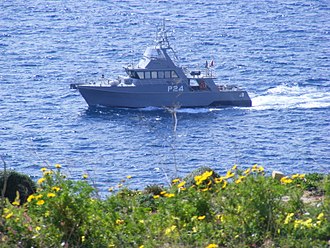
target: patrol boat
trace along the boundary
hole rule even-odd
[[[174,61],[176,56],[169,42],[164,23],[158,30],[156,38],[156,44],[146,49],[142,58],[136,65],[128,65],[125,69],[127,75],[114,80],[105,79],[103,75],[99,80],[87,83],[77,84],[71,84],[71,88],[78,89],[80,93],[90,107],[95,107],[102,106],[114,108],[134,108],[155,107],[178,108],[211,107],[226,107],[230,106],[251,107],[252,103],[247,91],[241,89],[237,86],[229,85],[222,85],[215,82],[215,77],[212,69],[207,65],[204,71],[199,70],[191,71],[178,65]],[[170,52],[173,52],[170,57]]]

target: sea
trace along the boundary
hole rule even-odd
[[[224,173],[234,165],[243,170],[256,164],[263,166],[268,174],[275,170],[291,175],[297,173],[330,173],[330,0],[209,0],[205,1],[195,0],[81,0],[1,0],[0,8],[0,166],[30,175],[35,181],[42,176],[40,169],[44,167],[54,169],[55,164],[60,164],[62,173],[74,180],[81,180],[83,175],[88,175],[88,180],[105,196],[108,189],[122,183],[129,188],[142,189],[153,184],[168,185],[173,178],[183,177],[200,166],[207,166],[220,173]],[[176,116],[164,108],[123,109],[89,108],[77,90],[70,89],[70,84],[86,82],[103,76],[113,78],[126,74],[123,68],[131,63],[137,63],[147,46],[154,44],[156,32],[164,19],[169,33],[169,40],[177,55],[179,64],[190,69],[204,69],[205,61],[214,61],[214,70],[220,83],[238,85],[248,91],[252,99],[252,107],[177,109]]]

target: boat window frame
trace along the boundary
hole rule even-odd
[[[171,73],[171,78],[179,78],[178,73],[177,75],[176,71],[172,70]]]
[[[136,72],[139,78],[140,79],[144,79],[144,72],[142,71],[138,71]]]
[[[164,79],[165,77],[165,72],[163,71],[158,71],[158,78],[160,79]]]
[[[151,78],[153,79],[157,79],[158,78],[157,75],[158,74],[157,71],[151,71]]]
[[[144,72],[145,76],[144,74],[144,79],[151,79],[152,77],[151,76],[151,72],[150,71],[146,71]]]
[[[129,72],[130,79],[131,78],[133,78],[138,79],[139,77],[136,71],[132,70],[127,71]]]
[[[171,71],[165,71],[164,75],[166,79],[172,78],[171,77]]]

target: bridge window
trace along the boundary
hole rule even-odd
[[[144,72],[140,71],[136,73],[139,75],[137,76],[141,79],[144,79]]]
[[[165,74],[164,75],[164,71],[158,71],[158,78],[163,79]]]
[[[151,77],[151,75],[149,71],[146,71],[145,74],[145,79],[150,79]]]
[[[152,70],[151,75],[153,79],[157,79],[157,71],[153,71]]]
[[[165,78],[170,78],[171,76],[171,75],[170,71],[165,71]]]

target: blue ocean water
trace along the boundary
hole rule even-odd
[[[34,1],[3,0],[0,4],[0,154],[8,167],[29,174],[34,178],[40,177],[40,168],[58,163],[63,166],[63,170],[70,178],[80,179],[85,172],[102,193],[128,175],[132,175],[131,186],[141,188],[153,183],[165,184],[173,177],[182,176],[200,166],[207,165],[222,173],[236,163],[242,169],[257,163],[264,166],[268,172],[280,170],[286,173],[308,173],[315,172],[330,173],[330,4],[329,0],[271,1],[226,0],[192,1],[175,0],[171,1],[72,0]],[[180,109],[177,114],[178,122],[177,131],[173,131],[173,119],[171,114],[163,109],[150,108],[133,110],[125,109],[89,109],[79,93],[69,88],[70,83],[77,83],[104,75],[114,78],[124,73],[122,67],[139,59],[147,46],[153,43],[157,24],[161,23],[164,17],[167,21],[168,27],[171,31],[170,40],[180,59],[180,65],[192,68],[201,68],[207,60],[214,59],[217,76],[222,83],[240,85],[250,93],[253,103],[253,108],[228,108]]]

